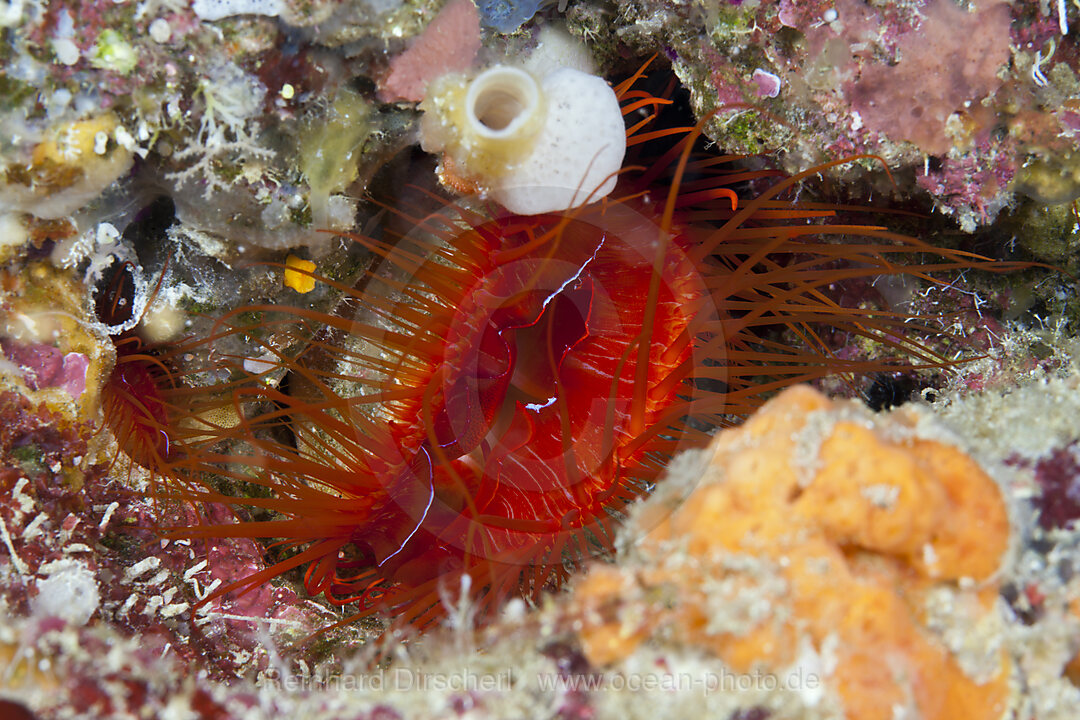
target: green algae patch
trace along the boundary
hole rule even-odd
[[[330,195],[341,191],[358,178],[358,167],[364,143],[372,134],[370,105],[352,90],[343,90],[338,94],[327,117],[311,122],[307,131],[303,135],[300,148],[300,168],[310,187],[309,200],[312,220],[316,225],[323,226],[327,215]]]

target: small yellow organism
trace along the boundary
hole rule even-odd
[[[105,114],[56,126],[47,131],[44,138],[33,150],[28,163],[13,163],[6,168],[6,178],[0,178],[0,212],[11,211],[31,214],[42,219],[63,218],[73,213],[97,196],[109,185],[129,172],[133,162],[132,151],[115,140],[118,132],[127,133],[114,113]]]
[[[315,286],[315,278],[305,273],[311,273],[315,271],[315,263],[290,254],[286,260],[287,268],[284,273],[284,285],[291,288],[299,293],[304,294],[313,290]]]

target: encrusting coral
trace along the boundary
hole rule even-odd
[[[19,274],[0,269],[0,384],[24,394],[29,398],[70,419],[86,420],[96,413],[102,382],[111,369],[115,354],[111,346],[103,342],[104,332],[93,326],[82,300],[82,287],[70,274],[56,269],[45,263],[32,263]]]
[[[740,673],[764,664],[776,673],[795,664],[812,667],[838,693],[849,719],[886,720],[900,707],[922,718],[1000,718],[1009,696],[1010,659],[990,642],[972,656],[958,657],[929,628],[929,598],[944,591],[972,625],[993,622],[997,584],[994,577],[1010,544],[1010,522],[998,485],[975,462],[951,444],[934,439],[922,412],[900,410],[888,423],[876,420],[867,411],[833,402],[805,386],[786,390],[741,427],[716,437],[701,482],[682,500],[687,484],[670,482],[637,514],[630,531],[643,533],[623,567],[597,566],[575,592],[585,627],[580,636],[586,657],[599,667],[628,657],[646,638],[661,636],[718,656]]]

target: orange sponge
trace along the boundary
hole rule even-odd
[[[715,655],[739,672],[790,667],[808,641],[823,659],[824,683],[838,695],[851,720],[890,720],[899,708],[921,718],[999,718],[1008,700],[1009,658],[1000,650],[988,649],[978,665],[998,668],[974,678],[925,623],[927,592],[951,592],[956,604],[972,608],[975,616],[992,612],[997,590],[993,577],[1010,542],[1010,524],[999,488],[980,466],[955,447],[926,437],[915,426],[926,418],[915,411],[894,413],[883,420],[849,404],[834,403],[807,387],[795,387],[775,398],[740,428],[722,433],[713,441],[711,459],[700,483],[679,506],[665,516],[663,496],[646,505],[634,522],[645,534],[626,565],[596,567],[575,594],[584,620],[580,638],[587,657],[599,666],[623,658],[656,633]]]

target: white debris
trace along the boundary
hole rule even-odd
[[[278,16],[283,8],[282,0],[193,0],[192,9],[202,20],[214,21],[233,16],[247,14],[274,17]]]
[[[16,518],[21,520],[21,516],[30,512],[34,507],[34,500],[32,495],[24,492],[29,484],[29,480],[23,476],[16,483],[11,493],[11,499],[18,503],[19,507],[16,513]]]
[[[41,526],[49,519],[46,513],[41,512],[25,527],[22,533],[22,538],[26,543],[42,534]]]
[[[103,517],[98,526],[99,530],[104,531],[108,525],[114,513],[119,506],[119,502],[113,501],[105,510]]]
[[[30,601],[35,614],[63,619],[75,625],[85,625],[99,606],[100,598],[97,584],[93,572],[82,562],[69,559],[63,559],[44,564],[39,571],[47,575],[44,579],[38,579],[36,585],[39,593]]]
[[[162,44],[168,42],[172,34],[172,30],[167,20],[163,18],[156,18],[150,25],[148,29],[151,38],[157,43]]]
[[[169,578],[171,574],[169,570],[163,569],[145,583],[149,586],[159,585]]]
[[[160,614],[162,618],[170,618],[178,615],[188,610],[190,606],[187,602],[183,602],[181,603],[171,604],[162,608]]]
[[[29,568],[19,557],[16,552],[6,525],[0,516],[0,536],[8,550],[11,561],[17,571],[22,575],[28,574]]]
[[[138,594],[132,593],[127,599],[119,611],[120,615],[126,615],[134,606],[138,600]]]
[[[125,570],[124,577],[125,581],[131,581],[158,567],[161,562],[160,558],[152,556],[144,559],[133,565]]]
[[[189,581],[197,574],[207,567],[208,563],[205,559],[195,565],[187,569],[184,573],[183,578],[185,582]]]

